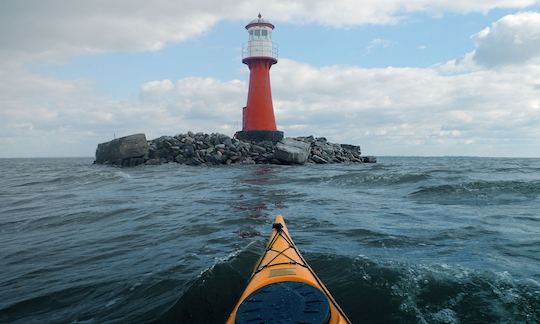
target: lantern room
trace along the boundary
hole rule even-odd
[[[273,24],[266,20],[259,14],[257,19],[252,20],[245,28],[248,32],[249,38],[248,42],[244,44],[242,53],[243,63],[247,63],[250,58],[271,58],[273,64],[277,63],[278,53],[278,46],[272,40],[272,32],[274,28]]]

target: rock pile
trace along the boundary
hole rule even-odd
[[[140,164],[154,165],[173,162],[189,165],[254,164],[296,164],[315,163],[319,164],[332,163],[348,163],[377,162],[374,157],[361,156],[360,146],[330,143],[323,137],[315,138],[311,136],[306,137],[286,138],[277,143],[269,142],[246,142],[221,134],[214,133],[210,134],[189,132],[173,136],[164,136],[148,141],[147,153],[141,154],[141,150],[136,150],[138,156],[123,156],[122,160],[116,157],[110,160],[106,155],[100,154],[100,148],[106,147],[110,149],[112,141],[100,144],[96,153],[96,163],[129,166]],[[114,141],[127,142],[130,136]]]

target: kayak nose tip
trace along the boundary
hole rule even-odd
[[[274,223],[279,223],[284,225],[285,224],[284,217],[280,214],[278,214],[275,219]]]

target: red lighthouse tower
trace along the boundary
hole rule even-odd
[[[263,20],[260,13],[258,19],[254,19],[245,27],[249,35],[249,40],[243,47],[243,58],[242,62],[248,66],[250,71],[249,84],[249,89],[246,107],[243,108],[243,125],[242,130],[236,133],[236,138],[244,140],[259,141],[272,141],[277,142],[283,138],[283,132],[277,130],[273,108],[271,91],[269,71],[272,65],[277,63],[278,52],[277,45],[272,42],[272,31],[276,27],[267,20]]]

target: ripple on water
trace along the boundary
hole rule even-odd
[[[174,319],[186,322],[223,322],[242,290],[255,262],[263,250],[275,214],[283,213],[297,244],[354,322],[416,323],[511,322],[535,323],[540,321],[539,255],[540,159],[421,158],[382,157],[377,165],[237,166],[218,168],[197,168],[177,165],[145,166],[125,169],[91,165],[93,159],[60,159],[0,160],[0,258],[2,266],[0,277],[0,322],[148,322],[158,319]]]
[[[540,181],[475,181],[456,184],[450,184],[422,187],[408,195],[418,202],[454,205],[464,204],[465,205],[494,205],[519,203],[525,201],[534,200],[540,196]]]

